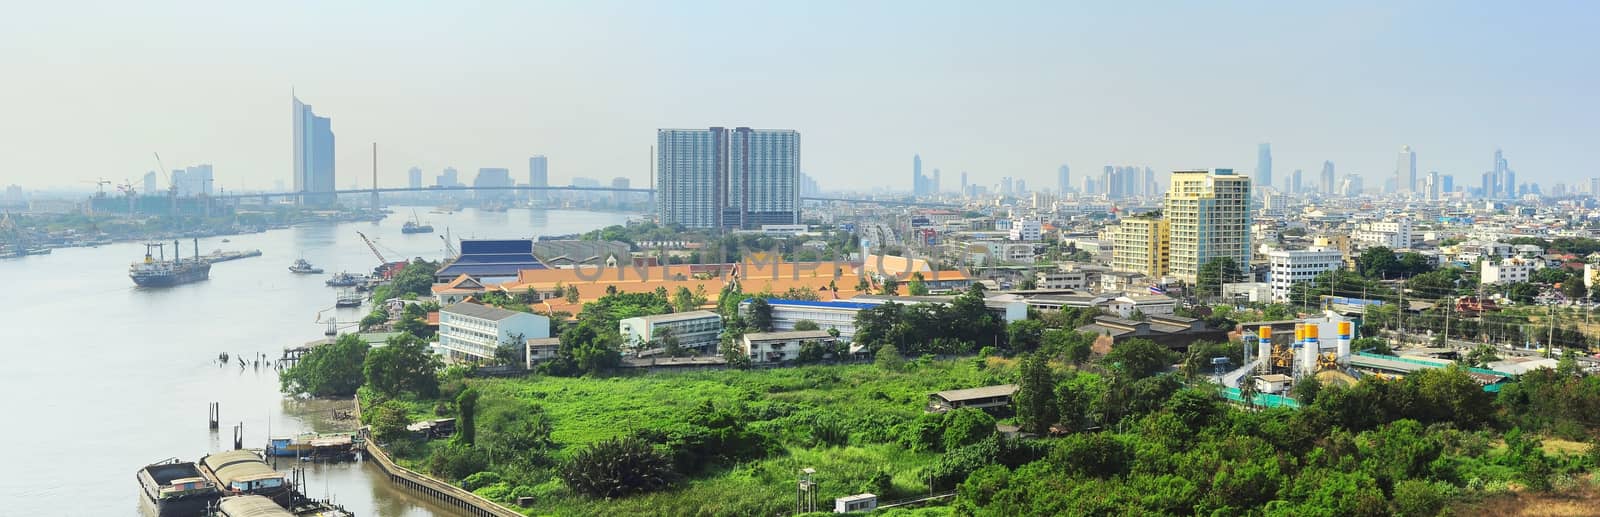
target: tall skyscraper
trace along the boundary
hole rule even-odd
[[[925,181],[922,175],[920,154],[914,154],[913,161],[913,181],[912,190],[914,195],[921,195],[925,193]]]
[[[335,187],[335,139],[329,118],[316,115],[311,106],[292,96],[293,126],[294,191],[301,194],[301,202],[309,205],[326,206],[336,202]]]
[[[1271,187],[1273,183],[1272,161],[1270,143],[1261,143],[1258,147],[1258,159],[1253,179],[1256,185]]]
[[[1294,194],[1300,194],[1302,191],[1302,175],[1303,173],[1301,169],[1294,169],[1290,178],[1289,193]]]
[[[1430,171],[1424,177],[1422,181],[1423,188],[1421,189],[1426,200],[1433,201],[1441,198],[1442,192],[1441,175],[1436,171]]]
[[[1398,157],[1394,175],[1396,188],[1395,192],[1415,192],[1420,191],[1416,171],[1416,155],[1409,145],[1404,145],[1401,149]]]
[[[413,189],[422,188],[422,176],[423,172],[420,167],[412,166],[408,171],[408,187]]]
[[[665,224],[678,224],[691,228],[757,228],[763,224],[796,224],[799,219],[800,134],[792,130],[759,130],[743,127],[730,130],[722,127],[703,129],[658,129],[658,171],[657,200],[659,217]],[[915,165],[920,168],[919,157]]]
[[[547,157],[543,155],[535,155],[530,157],[528,163],[529,176],[528,185],[534,187],[548,187],[548,164]],[[534,190],[530,192],[530,199],[542,202],[548,200],[548,191],[544,190]]]
[[[930,186],[929,193],[936,195],[940,193],[942,188],[941,170],[936,167],[933,171],[932,180]]]
[[[1058,169],[1057,180],[1057,194],[1060,195],[1068,193],[1071,189],[1070,167],[1066,164],[1062,164]]]
[[[1446,174],[1440,176],[1440,188],[1441,196],[1447,196],[1454,191],[1454,184],[1453,175]]]
[[[1336,183],[1335,166],[1333,162],[1329,161],[1325,161],[1321,171],[1321,183],[1322,193],[1330,195],[1335,194],[1338,189],[1338,184]]]
[[[1212,171],[1198,170],[1174,171],[1165,201],[1165,216],[1170,226],[1170,267],[1172,275],[1191,283],[1196,282],[1199,269],[1213,259],[1230,258],[1244,271],[1248,270],[1252,252],[1250,242],[1250,214],[1251,178],[1234,174],[1233,169],[1216,169]]]
[[[154,171],[149,171],[144,175],[142,180],[143,186],[142,192],[147,195],[156,195],[161,189],[158,182],[158,174]]]
[[[960,174],[960,187],[962,196],[968,196],[968,175],[966,171],[962,171]]]

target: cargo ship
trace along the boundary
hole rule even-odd
[[[405,222],[401,230],[403,234],[430,233],[434,232],[434,228],[430,224],[421,222],[417,217],[414,210],[412,220]]]
[[[188,259],[181,259],[179,241],[174,241],[174,258],[169,261],[164,257],[164,243],[147,243],[145,256],[142,261],[133,263],[129,269],[129,275],[136,285],[143,287],[166,287],[207,280],[211,267],[211,262],[201,257],[198,252],[198,239],[195,240],[195,255]]]
[[[194,463],[173,458],[145,466],[137,472],[136,477],[140,484],[144,502],[157,517],[182,517],[202,515],[224,495],[215,485],[204,477]]]

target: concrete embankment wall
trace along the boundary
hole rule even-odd
[[[479,517],[521,517],[522,514],[518,513],[461,488],[416,472],[396,464],[384,450],[371,440],[366,441],[366,457],[374,462],[385,474],[392,483],[420,493],[451,506],[461,509],[471,515]],[[356,414],[361,414],[358,400]]]

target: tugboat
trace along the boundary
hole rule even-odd
[[[223,495],[215,485],[204,477],[194,463],[181,461],[175,457],[142,467],[135,475],[141,486],[144,502],[150,506],[158,517],[169,517],[201,515]]]
[[[198,243],[195,239],[195,255],[186,260],[177,255],[180,249],[178,241],[174,241],[175,258],[169,261],[164,258],[164,243],[147,243],[144,259],[140,262],[133,263],[130,267],[129,274],[134,283],[141,287],[167,287],[209,279],[210,263],[198,255]],[[157,257],[152,255],[152,250],[156,250]]]
[[[298,274],[319,274],[323,273],[323,270],[314,266],[304,259],[304,258],[295,260],[295,263],[288,268],[290,272]]]
[[[404,223],[401,230],[403,234],[428,233],[434,232],[434,228],[429,224],[421,222],[417,217],[414,210],[412,220]]]

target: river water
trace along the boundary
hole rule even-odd
[[[199,251],[261,249],[264,256],[214,264],[208,281],[164,289],[137,289],[126,275],[129,263],[143,257],[144,245],[134,243],[57,250],[50,255],[0,260],[0,318],[0,348],[0,392],[4,398],[0,438],[9,464],[0,469],[0,515],[139,515],[137,468],[172,456],[190,460],[231,446],[233,424],[243,423],[246,447],[263,447],[269,433],[280,435],[310,430],[313,419],[297,416],[296,404],[283,402],[274,370],[217,365],[217,354],[277,357],[284,346],[320,338],[324,328],[314,322],[320,309],[332,313],[336,290],[323,285],[326,275],[296,276],[285,269],[299,257],[327,270],[368,273],[379,261],[357,236],[359,230],[375,240],[386,259],[443,257],[441,235],[447,227],[456,238],[516,238],[581,232],[626,221],[627,214],[556,210],[461,211],[446,215],[419,211],[440,233],[405,235],[399,229],[412,211],[396,207],[396,214],[380,222],[315,224],[257,234],[200,239]],[[387,483],[372,464],[309,465],[305,490],[314,497],[330,497],[362,516],[406,517],[457,514]],[[207,428],[207,403],[220,402],[222,429],[214,433]],[[339,321],[357,321],[367,308],[337,310]],[[184,256],[191,254],[193,243],[184,241]]]

